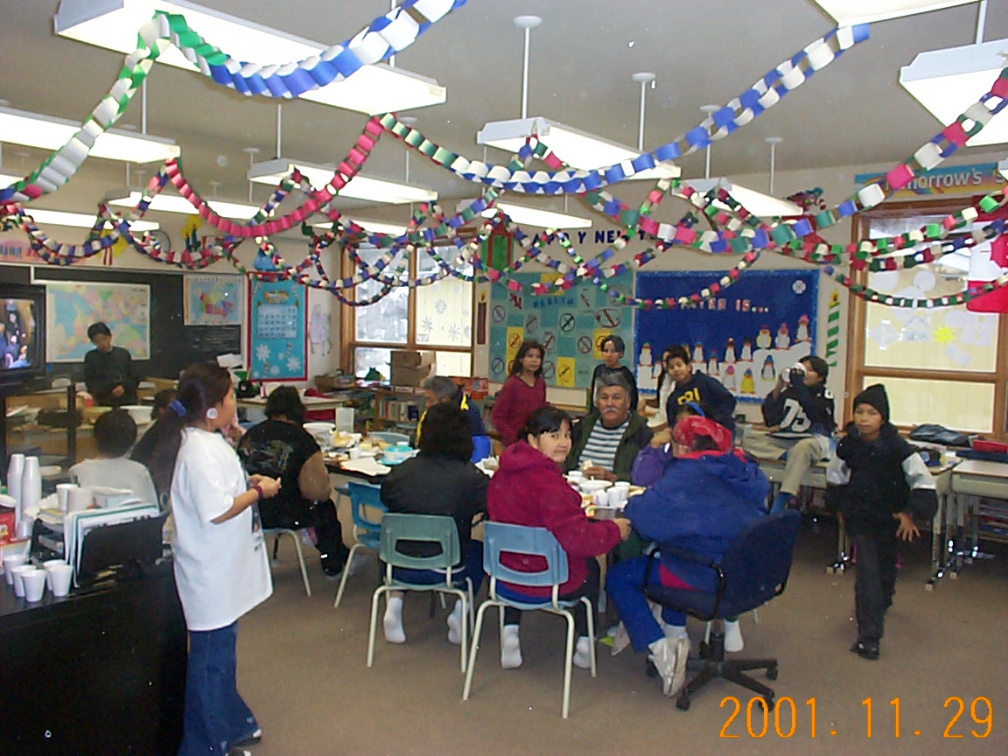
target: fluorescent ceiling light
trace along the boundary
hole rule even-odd
[[[590,219],[565,213],[546,210],[508,202],[498,202],[492,207],[487,208],[480,214],[486,218],[491,218],[496,215],[498,210],[510,217],[513,222],[520,224],[526,224],[541,228],[563,229],[589,228],[593,225]],[[458,212],[472,205],[471,201],[463,200],[458,206]]]
[[[209,199],[205,201],[215,213],[224,218],[247,220],[254,216],[260,208],[254,205]],[[153,197],[149,209],[156,211],[185,214],[196,214],[197,210],[188,200],[180,196],[158,194]],[[123,190],[105,197],[108,205],[135,208],[143,195],[140,191]]]
[[[438,196],[436,191],[393,181],[370,178],[358,174],[341,189],[338,196],[342,198],[357,199],[390,204],[403,204],[435,201]],[[247,174],[249,180],[258,183],[275,186],[296,168],[307,178],[313,187],[321,188],[327,185],[334,175],[335,168],[281,158],[253,164]]]
[[[901,67],[899,80],[902,86],[944,125],[954,122],[957,117],[989,91],[1005,64],[1004,54],[1008,53],[1008,38],[982,43],[919,53],[910,65]],[[989,121],[980,133],[967,141],[967,146],[979,146],[1008,142],[1008,115],[1003,111]]]
[[[81,124],[68,120],[8,108],[0,107],[0,142],[9,142],[49,150],[59,149],[73,138],[81,128]],[[124,131],[109,129],[97,137],[90,152],[92,157],[139,163],[161,162],[180,155],[180,149],[172,140],[144,135],[135,135]]]
[[[641,151],[541,117],[489,122],[477,134],[477,144],[492,146],[515,154],[534,133],[558,158],[574,169],[590,170],[617,164],[638,157]],[[646,171],[632,174],[631,179],[641,179],[678,178],[681,170],[673,164],[663,163]]]
[[[683,181],[701,194],[705,194],[715,187],[722,187],[739,203],[751,213],[762,218],[804,215],[804,211],[801,207],[790,201],[773,197],[731,182],[723,177],[703,179],[691,179]],[[717,207],[728,209],[726,205],[719,202],[714,202]]]
[[[346,220],[357,224],[369,232],[374,233],[384,234],[397,237],[405,234],[407,230],[407,226],[383,221],[377,221],[355,218]],[[311,227],[320,229],[329,230],[333,221],[327,220],[313,223]]]
[[[235,60],[263,65],[282,65],[312,58],[327,49],[325,45],[180,0],[169,2],[162,0],[62,0],[54,19],[54,28],[57,35],[127,54],[136,50],[138,29],[153,17],[155,10],[183,15],[191,29]],[[369,114],[404,110],[445,103],[447,90],[432,79],[385,65],[367,65],[343,81],[303,93],[299,98]],[[195,67],[175,46],[170,46],[157,58],[159,62],[196,73]]]
[[[816,0],[816,3],[842,26],[873,22],[941,9],[973,2],[977,0]]]

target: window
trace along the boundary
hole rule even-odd
[[[922,308],[894,308],[852,297],[849,333],[846,418],[851,418],[851,400],[864,386],[878,382],[885,383],[890,400],[892,422],[906,428],[923,423],[937,423],[953,429],[1000,438],[1005,438],[1005,407],[1008,372],[1006,315],[971,311],[965,306]],[[932,298],[960,292],[966,287],[969,252],[946,256],[934,263],[891,271],[863,273],[864,284],[877,291],[916,298]],[[863,214],[854,226],[856,239],[891,237],[937,221],[946,216],[946,206],[904,204]],[[966,197],[947,207],[951,213],[969,202]],[[975,247],[972,254],[978,254],[982,248]]]
[[[435,369],[438,375],[470,376],[472,371],[472,342],[473,284],[453,276],[447,276],[431,284],[417,287],[397,286],[373,304],[354,308],[344,306],[344,333],[349,335],[350,348],[344,358],[356,376],[363,378],[374,368],[386,379],[390,376],[390,353],[392,349],[430,350],[435,352]],[[399,280],[404,283],[412,279],[427,279],[438,274],[440,266],[433,257],[420,250],[403,264],[403,252],[398,253],[386,270],[393,271],[403,265]],[[356,301],[367,300],[382,290],[383,284],[372,279],[356,286]],[[360,249],[359,256],[371,265],[385,253],[372,247]],[[456,260],[457,253],[454,247],[438,248],[446,260]],[[473,266],[466,266],[462,272],[471,275]]]

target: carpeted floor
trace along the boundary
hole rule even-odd
[[[573,670],[570,719],[561,720],[563,620],[540,612],[527,615],[522,624],[523,667],[506,672],[499,667],[496,613],[490,612],[469,702],[462,702],[458,649],[445,641],[445,609],[428,618],[428,596],[407,597],[404,614],[407,644],[392,647],[381,637],[380,616],[374,667],[365,667],[370,597],[379,577],[375,558],[350,580],[340,610],[332,609],[337,584],[324,581],[316,555],[309,564],[314,596],[305,597],[291,544],[283,543],[274,569],[275,595],[239,623],[239,688],[263,726],[264,740],[252,749],[256,756],[419,754],[446,756],[457,754],[679,753],[754,754],[1008,754],[1008,659],[1002,645],[1007,616],[1008,554],[966,567],[957,580],[945,579],[930,593],[923,589],[928,573],[926,545],[918,542],[905,549],[895,603],[889,613],[881,660],[866,662],[847,651],[855,636],[853,616],[853,573],[829,575],[823,567],[833,559],[835,527],[827,521],[819,533],[803,527],[787,592],[760,610],[758,625],[750,614],[741,619],[746,648],[739,656],[776,656],[779,660],[777,723],[772,712],[763,737],[763,710],[758,701],[750,707],[748,691],[718,680],[697,695],[689,712],[680,712],[644,670],[644,657],[628,650],[615,658],[600,644],[597,679],[584,670]],[[696,647],[704,628],[691,619],[690,630]],[[981,696],[994,707],[989,729],[985,721],[990,713]]]

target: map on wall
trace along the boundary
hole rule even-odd
[[[543,376],[547,385],[568,388],[588,388],[594,368],[602,359],[600,341],[611,333],[623,337],[628,353],[623,363],[630,365],[633,328],[633,308],[615,306],[609,294],[589,282],[583,282],[555,295],[531,295],[531,284],[555,280],[556,274],[519,273],[510,277],[522,285],[522,291],[512,291],[501,285],[493,285],[490,306],[490,380],[500,382],[507,378],[509,366],[524,338],[535,339],[544,344],[546,351],[543,367]],[[608,288],[627,295],[631,293],[633,282],[632,274],[628,273],[607,279]]]
[[[778,271],[748,271],[719,295],[690,307],[642,310],[638,313],[634,350],[637,383],[641,394],[654,394],[661,365],[661,353],[667,346],[681,344],[689,348],[694,372],[703,372],[717,379],[742,402],[760,402],[774,386],[781,370],[788,368],[815,351],[819,272],[814,270],[782,270]],[[638,273],[637,278],[637,296],[643,298],[676,297],[693,294],[726,274],[714,271]]]
[[[224,276],[194,275],[186,275],[183,280],[184,288],[184,325],[205,326],[232,325],[242,325],[242,302],[244,277],[233,275]]]
[[[81,362],[87,352],[94,348],[86,336],[89,325],[100,321],[106,323],[112,332],[113,344],[127,350],[135,361],[150,360],[150,287],[143,284],[117,284],[77,281],[72,282],[46,282],[46,358],[48,362]]]

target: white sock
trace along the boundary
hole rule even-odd
[[[662,628],[665,636],[670,639],[675,640],[682,638],[689,637],[685,626],[663,624]]]
[[[406,638],[402,622],[402,616],[403,598],[399,597],[389,597],[386,611],[383,622],[385,639],[390,643],[401,644],[406,642]]]
[[[462,603],[460,599],[457,599],[453,610],[447,617],[448,632],[447,637],[449,642],[455,645],[461,645],[461,628],[463,620]]]
[[[736,653],[742,651],[744,647],[744,641],[740,629],[739,620],[731,621],[725,620],[724,624],[725,628],[724,651],[731,653]]]
[[[572,664],[582,669],[590,669],[591,665],[591,650],[589,636],[581,636],[577,639],[574,653],[572,657]]]
[[[505,625],[501,637],[501,665],[503,669],[511,669],[520,667],[523,661],[520,648],[519,629],[519,625]]]

